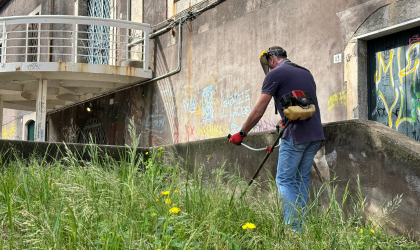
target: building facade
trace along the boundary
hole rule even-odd
[[[272,46],[282,46],[288,53],[289,60],[311,70],[317,84],[317,92],[322,121],[329,122],[351,119],[371,119],[382,123],[415,140],[420,140],[420,97],[418,68],[420,53],[420,4],[415,0],[334,0],[312,1],[260,0],[161,0],[133,0],[129,1],[113,0],[41,0],[35,1],[11,0],[0,11],[0,16],[28,15],[39,9],[41,14],[68,15],[92,15],[92,6],[101,5],[100,17],[128,20],[150,24],[153,30],[149,47],[149,66],[156,80],[98,97],[90,96],[82,101],[49,108],[46,117],[48,130],[46,136],[47,141],[86,142],[90,134],[97,143],[117,145],[130,144],[128,128],[132,118],[143,146],[162,145],[215,138],[239,131],[259,97],[264,76],[258,59],[262,51]],[[279,120],[272,102],[260,122],[253,128],[253,132],[274,130]],[[131,51],[138,51],[137,45],[143,41],[133,41],[129,46]],[[104,29],[101,33],[112,32]]]

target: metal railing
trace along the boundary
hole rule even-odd
[[[0,43],[1,63],[26,62],[58,62],[99,64],[121,66],[121,62],[128,60],[134,60],[143,62],[143,69],[148,71],[149,53],[149,36],[151,29],[149,24],[120,20],[79,16],[42,15],[40,16],[22,16],[4,17],[0,18]],[[138,45],[134,47],[127,47],[131,42],[140,39],[145,39],[144,43]],[[103,31],[107,32],[98,32],[98,30]]]

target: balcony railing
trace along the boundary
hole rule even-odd
[[[150,25],[141,23],[120,20],[99,18],[80,16],[62,16],[43,15],[39,16],[17,16],[0,18],[1,64],[21,62],[57,62],[98,64],[120,66],[123,61],[129,60],[140,61],[140,67],[147,71],[149,59],[149,35],[151,31]],[[128,46],[133,40],[145,39],[143,43],[132,47]]]

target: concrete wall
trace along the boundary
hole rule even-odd
[[[366,198],[365,211],[371,216],[381,217],[381,208],[386,207],[387,203],[394,201],[397,195],[402,195],[402,200],[399,207],[395,213],[388,217],[396,223],[388,226],[389,233],[410,235],[417,240],[420,232],[420,148],[417,142],[377,122],[362,120],[351,120],[324,124],[325,141],[317,156],[316,163],[325,181],[332,181],[336,176],[337,178],[333,185],[338,187],[337,199],[341,199],[340,195],[344,192],[347,182],[350,181],[350,191],[355,198],[357,193],[357,179],[360,178],[361,189],[364,198]],[[179,157],[186,159],[188,150],[189,165],[190,169],[204,167],[205,172],[209,173],[225,164],[225,169],[230,173],[239,172],[248,182],[253,175],[266,153],[265,151],[256,152],[243,147],[234,146],[225,138],[220,138],[199,142],[182,143],[169,147],[164,147],[164,151],[173,148]],[[255,148],[262,148],[266,146],[271,146],[277,134],[276,132],[264,132],[255,134],[245,138],[244,143]],[[266,170],[270,172],[273,177],[276,173],[278,156],[278,148],[268,159],[260,173],[260,182],[267,181]],[[312,168],[311,177],[311,185],[320,185],[320,180]]]

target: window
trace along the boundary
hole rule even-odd
[[[88,28],[88,63],[93,64],[109,64],[109,56],[116,57],[110,54],[110,44],[111,40],[110,33],[111,31],[109,26],[104,26],[90,25]],[[111,18],[111,4],[110,0],[90,0],[88,3],[88,16],[93,17],[107,18]]]

